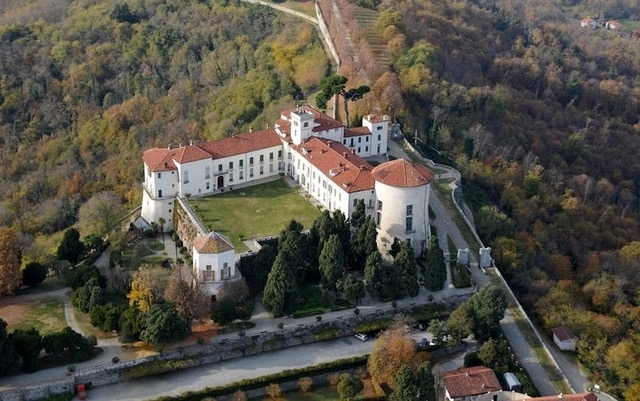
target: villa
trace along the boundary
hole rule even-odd
[[[389,161],[374,167],[363,158],[386,154],[390,127],[389,117],[373,114],[362,117],[362,127],[348,128],[338,121],[309,106],[303,106],[282,112],[274,127],[213,141],[176,147],[146,149],[143,155],[144,177],[141,216],[147,223],[163,221],[163,229],[176,231],[186,246],[193,251],[194,274],[200,282],[218,285],[238,277],[233,260],[233,247],[230,241],[220,234],[207,230],[184,199],[194,196],[207,196],[233,189],[233,185],[249,185],[256,180],[283,175],[288,176],[329,211],[341,210],[348,218],[352,214],[359,199],[364,201],[367,215],[374,219],[378,227],[378,247],[386,258],[395,237],[410,242],[416,255],[421,254],[430,235],[428,211],[430,184],[434,176],[429,168],[401,159]]]

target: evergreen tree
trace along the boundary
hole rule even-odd
[[[348,255],[349,248],[348,245],[350,242],[351,232],[349,223],[345,215],[338,209],[333,212],[332,221],[332,233],[337,234],[339,238],[339,242],[343,252],[345,262],[346,262]]]
[[[410,367],[407,365],[403,365],[395,376],[395,389],[390,398],[391,401],[414,401],[419,400],[418,387],[416,382],[416,378]]]
[[[32,286],[36,286],[44,281],[46,277],[47,273],[47,269],[41,264],[37,262],[31,262],[27,264],[22,272],[22,281],[23,285]]]
[[[281,250],[276,257],[276,259],[268,276],[262,300],[265,307],[271,312],[273,316],[280,316],[293,313],[298,305],[299,292],[296,279],[291,262],[287,257],[287,252]]]
[[[21,359],[23,369],[27,372],[34,372],[38,369],[37,362],[39,354],[43,347],[42,342],[42,338],[39,332],[34,328],[27,329],[17,329],[9,335],[9,339],[13,344],[17,353]]]
[[[507,307],[507,299],[503,290],[499,287],[495,285],[489,285],[484,287],[472,297],[468,301],[474,321],[474,335],[478,341],[483,342],[492,337],[499,337],[501,330],[500,321],[504,316],[505,311]]]
[[[136,307],[131,306],[122,312],[119,321],[120,330],[119,333],[119,338],[122,343],[132,343],[140,339],[141,334],[146,325],[145,315]]]
[[[375,300],[382,300],[385,292],[386,268],[382,259],[380,252],[376,250],[368,256],[365,266],[365,278],[367,291]]]
[[[332,234],[325,243],[319,258],[319,268],[321,273],[324,287],[332,291],[336,291],[337,287],[336,288],[337,281],[344,275],[344,258],[339,236],[336,234]]]
[[[94,308],[99,305],[103,305],[105,303],[104,296],[104,290],[98,284],[98,280],[92,277],[85,285],[74,290],[71,299],[73,306],[78,307],[83,313],[89,313]]]
[[[473,318],[469,307],[467,303],[462,303],[450,314],[448,321],[448,327],[449,333],[456,342],[459,343],[473,332]]]
[[[168,343],[185,339],[190,334],[190,327],[184,319],[180,317],[175,307],[171,303],[163,302],[159,302],[152,305],[146,320],[146,326],[141,335],[141,339],[156,346],[160,346]]]
[[[394,259],[400,251],[401,247],[401,243],[399,239],[400,238],[394,237],[393,244],[392,242],[389,253]]]
[[[84,245],[80,239],[80,234],[78,230],[74,228],[68,228],[65,232],[62,240],[60,244],[57,249],[57,254],[58,259],[63,260],[67,260],[73,265],[77,264],[80,258],[84,251]]]
[[[354,303],[359,304],[360,300],[364,297],[365,293],[365,287],[363,281],[357,278],[350,274],[348,274],[340,279],[337,283],[337,287],[339,291],[343,293],[344,297],[348,300]]]
[[[12,342],[7,331],[7,324],[4,320],[0,319],[0,377],[5,376],[18,362],[18,355]]]
[[[352,267],[362,269],[366,261],[368,256],[378,249],[376,241],[377,237],[377,230],[374,222],[371,218],[366,218],[363,224],[358,227],[351,239],[351,249],[353,257],[353,263]]]
[[[432,366],[430,362],[426,361],[419,366],[417,371],[415,375],[418,389],[417,399],[416,397],[415,400],[426,401],[436,401],[436,392],[435,379],[433,375]]]
[[[444,255],[442,249],[440,248],[437,236],[432,236],[429,241],[426,259],[422,273],[424,278],[425,286],[428,290],[435,291],[441,290],[445,284],[447,275]]]
[[[295,275],[297,281],[304,281],[309,269],[306,259],[307,251],[307,245],[305,237],[301,232],[303,228],[302,225],[294,220],[291,220],[287,228],[281,232],[278,247],[278,253],[284,253]]]
[[[364,199],[358,199],[356,202],[355,208],[352,214],[350,222],[352,227],[356,229],[365,223],[366,215]]]
[[[417,267],[413,249],[408,241],[403,241],[400,247],[400,251],[396,256],[393,269],[395,274],[399,276],[400,282],[399,284],[405,293],[411,296],[416,296],[419,291],[419,286],[417,274]]]

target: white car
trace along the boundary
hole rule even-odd
[[[368,336],[366,334],[360,333],[356,333],[355,336],[357,339],[364,342],[368,340]]]

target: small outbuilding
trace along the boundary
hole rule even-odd
[[[571,351],[575,352],[576,348],[576,342],[574,334],[565,326],[560,326],[553,329],[553,340],[560,350],[565,351]]]
[[[522,392],[522,385],[521,383],[515,375],[515,374],[510,372],[506,372],[503,376],[507,390],[511,391]]]

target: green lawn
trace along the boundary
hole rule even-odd
[[[17,329],[22,329],[35,328],[43,335],[61,330],[67,326],[64,314],[63,303],[62,299],[55,299],[47,298],[28,302],[23,304],[22,315],[12,323],[8,325],[8,331],[11,332]]]
[[[293,219],[301,223],[307,230],[319,214],[319,210],[281,179],[272,182],[235,190],[206,198],[190,199],[189,203],[199,216],[207,229],[214,230],[229,237],[237,251],[248,250],[242,241],[249,239],[276,235]]]

